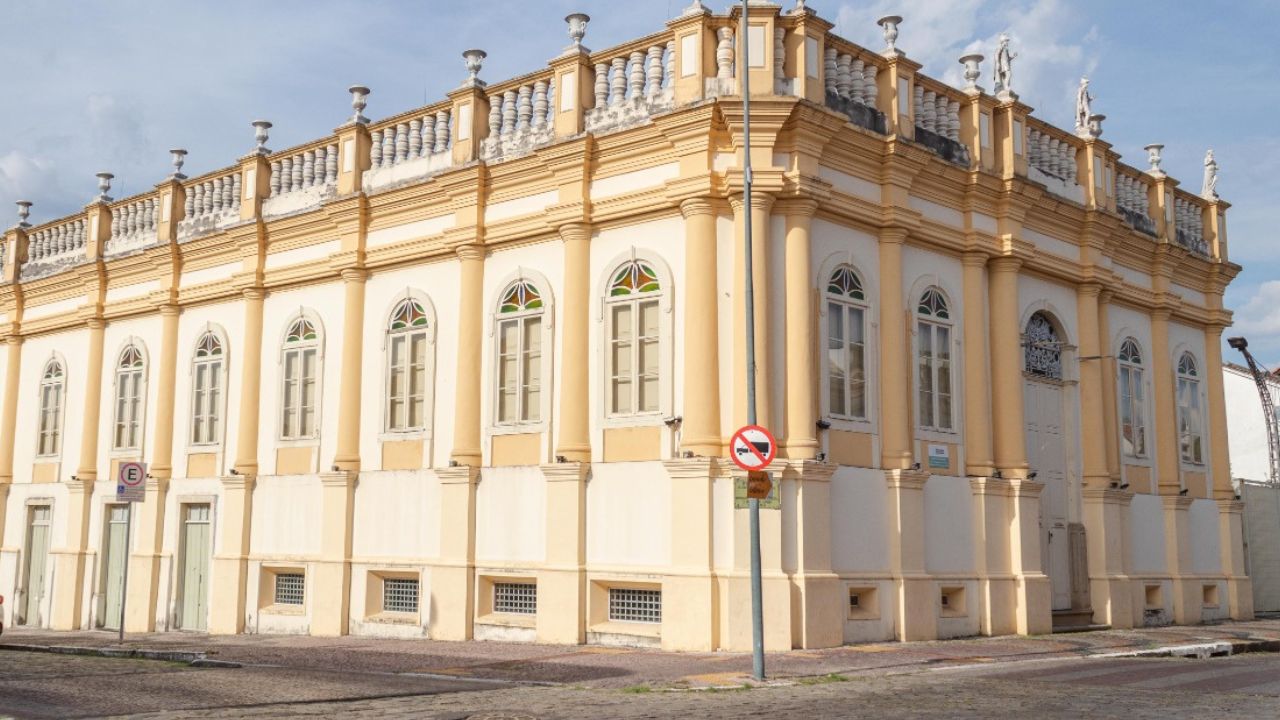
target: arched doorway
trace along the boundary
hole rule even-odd
[[[1045,571],[1051,581],[1053,610],[1070,610],[1072,606],[1071,537],[1068,519],[1069,497],[1064,424],[1064,398],[1063,353],[1065,346],[1056,320],[1046,312],[1037,311],[1028,320],[1023,336],[1024,362],[1024,414],[1028,463],[1045,487],[1041,497],[1042,551]]]

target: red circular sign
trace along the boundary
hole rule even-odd
[[[777,456],[777,441],[767,428],[757,425],[748,425],[733,433],[730,443],[731,458],[737,466],[749,472],[762,470],[769,466]]]

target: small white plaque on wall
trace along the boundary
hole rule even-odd
[[[946,469],[950,467],[950,446],[943,444],[930,444],[928,447],[928,466],[932,469]]]

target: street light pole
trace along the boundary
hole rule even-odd
[[[748,0],[743,0],[739,42],[741,49],[741,90],[743,106],[744,186],[743,194],[745,271],[745,303],[747,424],[757,425],[753,268],[752,237],[752,177],[750,131],[749,37]],[[753,676],[757,681],[765,679],[760,527],[760,501],[756,498],[749,498],[750,576],[752,606]]]

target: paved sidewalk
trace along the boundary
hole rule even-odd
[[[0,649],[27,646],[116,650],[142,650],[201,654],[208,659],[245,665],[369,673],[411,674],[524,683],[550,683],[603,688],[732,686],[748,681],[751,664],[750,655],[723,653],[674,653],[651,650],[588,646],[553,646],[491,642],[457,642],[257,635],[217,636],[183,633],[128,635],[122,646],[112,632],[62,632],[10,629],[0,639]],[[931,642],[863,644],[837,648],[770,654],[766,663],[772,680],[852,674],[894,674],[927,668],[1069,658],[1223,641],[1242,646],[1251,643],[1280,643],[1280,618],[1249,622],[1202,626],[1122,630],[1029,637],[974,638]]]

